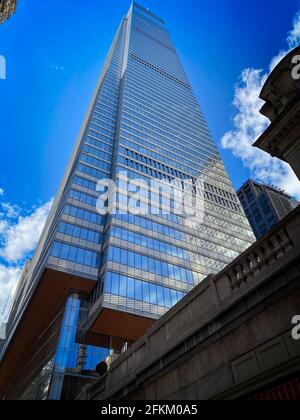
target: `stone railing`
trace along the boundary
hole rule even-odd
[[[248,253],[235,265],[227,271],[227,276],[230,282],[232,290],[239,288],[245,283],[248,283],[255,275],[259,271],[265,266],[268,266],[273,260],[277,260],[282,256],[286,255],[290,248],[293,247],[293,243],[288,233],[284,228],[269,237],[253,250]]]
[[[106,390],[106,383],[108,374],[105,374],[104,376],[99,379],[98,379],[96,383],[92,385],[88,385],[84,387],[81,393],[80,398],[80,399],[87,400],[93,400],[96,396],[101,394],[105,392]]]
[[[300,233],[300,227],[298,227],[299,231],[292,227],[291,221],[295,222],[295,216],[300,213],[300,207],[298,207],[266,236],[252,246],[214,278],[218,294],[219,301],[222,301],[235,293],[245,286],[253,281],[257,281],[262,276],[266,276],[268,271],[270,276],[272,271],[277,269],[281,259],[288,259],[293,257],[294,253],[299,252],[299,247],[298,243],[297,232]],[[297,250],[295,245],[297,242]]]

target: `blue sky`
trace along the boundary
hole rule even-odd
[[[42,0],[19,0],[17,14],[5,24],[0,26],[0,53],[7,59],[7,80],[0,83],[0,120],[1,128],[0,187],[4,189],[10,201],[23,206],[24,201],[28,208],[40,200],[44,202],[55,194],[89,103],[97,78],[119,22],[129,6],[129,0]],[[265,0],[212,0],[206,3],[195,0],[178,1],[160,0],[143,0],[143,4],[165,19],[216,140],[218,144],[226,131],[230,129],[234,110],[232,106],[235,85],[242,70],[247,67],[266,68],[274,55],[285,46],[285,39],[299,5],[298,0],[277,1]],[[231,152],[221,150],[227,167],[236,187],[248,177],[249,172],[244,169],[240,160],[234,159]]]
[[[6,270],[2,276],[7,291],[18,276],[25,258],[32,251],[40,229],[36,228],[34,234],[27,232],[27,225],[43,224],[49,205],[49,200],[55,195],[82,123],[106,55],[122,17],[128,11],[130,0],[19,0],[17,12],[9,21],[0,26],[0,55],[5,56],[7,63],[7,80],[0,80],[0,119],[1,135],[0,174],[0,194],[2,209],[0,215],[0,278],[1,289],[1,266]],[[247,154],[238,147],[239,138],[245,134],[233,120],[234,116],[243,114],[243,109],[236,86],[245,68],[263,69],[262,73],[252,71],[246,74],[240,88],[250,99],[257,92],[273,58],[299,40],[296,25],[292,43],[287,43],[287,35],[293,28],[293,22],[300,7],[299,0],[212,0],[208,1],[190,0],[142,0],[142,4],[166,20],[171,34],[236,188],[240,186],[250,175],[273,182],[277,181],[297,196],[297,186],[289,173],[281,177],[283,169],[275,163],[272,172],[279,170],[279,178],[252,165],[254,160],[249,148]],[[255,115],[260,104],[254,99],[245,106]],[[235,95],[239,109],[234,108],[232,104]],[[259,120],[256,127],[264,126],[265,121]],[[20,225],[24,235],[25,239],[20,237]],[[243,140],[249,143],[252,139],[247,137]],[[253,131],[253,137],[260,132]]]

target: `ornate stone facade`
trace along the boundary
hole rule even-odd
[[[15,13],[16,10],[17,0],[0,0],[0,24],[5,22],[11,15]]]
[[[260,137],[254,145],[264,151],[290,164],[290,165],[300,180],[300,161],[299,157],[300,153],[300,76],[297,70],[300,60],[300,47],[297,47],[286,56],[277,66],[273,71],[267,80],[263,88],[260,97],[266,102],[261,111],[261,113],[271,120],[271,124],[265,132]]]

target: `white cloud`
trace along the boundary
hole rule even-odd
[[[294,19],[293,26],[293,28],[289,34],[287,41],[290,49],[295,48],[299,45],[300,39],[300,10],[296,15]]]
[[[9,224],[7,220],[1,220],[0,218],[0,238],[2,237],[3,240],[3,236],[8,229],[9,228]]]
[[[259,97],[262,88],[269,74],[257,69],[245,69],[242,73],[240,80],[235,89],[235,95],[233,104],[237,111],[233,121],[233,130],[226,133],[221,142],[224,149],[228,149],[232,151],[234,155],[242,160],[245,166],[251,170],[251,175],[259,181],[273,184],[282,188],[300,200],[300,184],[298,178],[287,164],[252,146],[257,139],[269,125],[269,120],[260,114],[260,110],[264,103]],[[289,34],[287,39],[288,49],[285,51],[280,51],[277,56],[272,59],[270,64],[269,71],[273,69],[290,50],[300,44],[300,10],[294,20],[293,28]]]
[[[25,211],[16,206],[6,203],[0,203],[0,206],[7,211],[0,214],[0,256],[1,260],[0,265],[0,323],[6,319],[12,298],[27,258],[34,251],[45,223],[52,204],[52,199],[49,202],[39,207],[32,208],[30,212]],[[22,213],[28,215],[21,216]]]
[[[14,293],[18,283],[22,270],[22,266],[14,267],[7,267],[1,264],[0,265],[0,321],[0,325],[7,317],[10,306],[11,299]]]
[[[3,196],[4,195],[4,191],[1,187],[0,189],[0,196]]]
[[[17,205],[13,205],[7,202],[2,202],[4,203],[1,203],[2,210],[6,213],[4,213],[4,216],[2,212],[2,216],[6,217],[7,218],[11,218],[15,219],[18,218],[21,209]]]
[[[52,200],[46,204],[34,210],[32,214],[26,217],[20,216],[17,223],[10,226],[4,234],[4,245],[2,250],[0,250],[0,256],[10,263],[23,260],[29,252],[30,252],[35,248],[43,228],[52,203]]]
[[[50,67],[50,69],[63,72],[64,70],[65,72],[65,67],[64,67],[60,65],[54,65],[52,64],[48,67]]]

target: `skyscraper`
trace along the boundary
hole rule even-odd
[[[163,20],[134,2],[120,25],[107,59],[81,132],[34,257],[23,276],[7,326],[7,340],[3,350],[0,368],[0,394],[7,398],[40,399],[72,399],[79,388],[93,377],[96,364],[107,357],[114,358],[142,335],[162,315],[181,299],[210,273],[217,273],[249,246],[255,239],[236,195],[200,108]],[[118,200],[118,210],[102,214],[99,203],[109,204],[112,194]],[[194,204],[197,194],[202,198],[195,203],[201,208],[202,219],[193,218],[187,210]],[[186,211],[181,210],[175,197],[188,198]],[[106,179],[116,182],[117,189],[110,188],[104,199]],[[151,207],[147,204],[151,196]]]
[[[238,191],[238,196],[245,211],[247,217],[257,239],[261,238],[273,227],[283,219],[299,205],[297,201],[283,191],[270,186],[259,183],[249,179]]]
[[[17,0],[0,0],[0,24],[6,21],[11,15],[15,13],[16,10]]]

